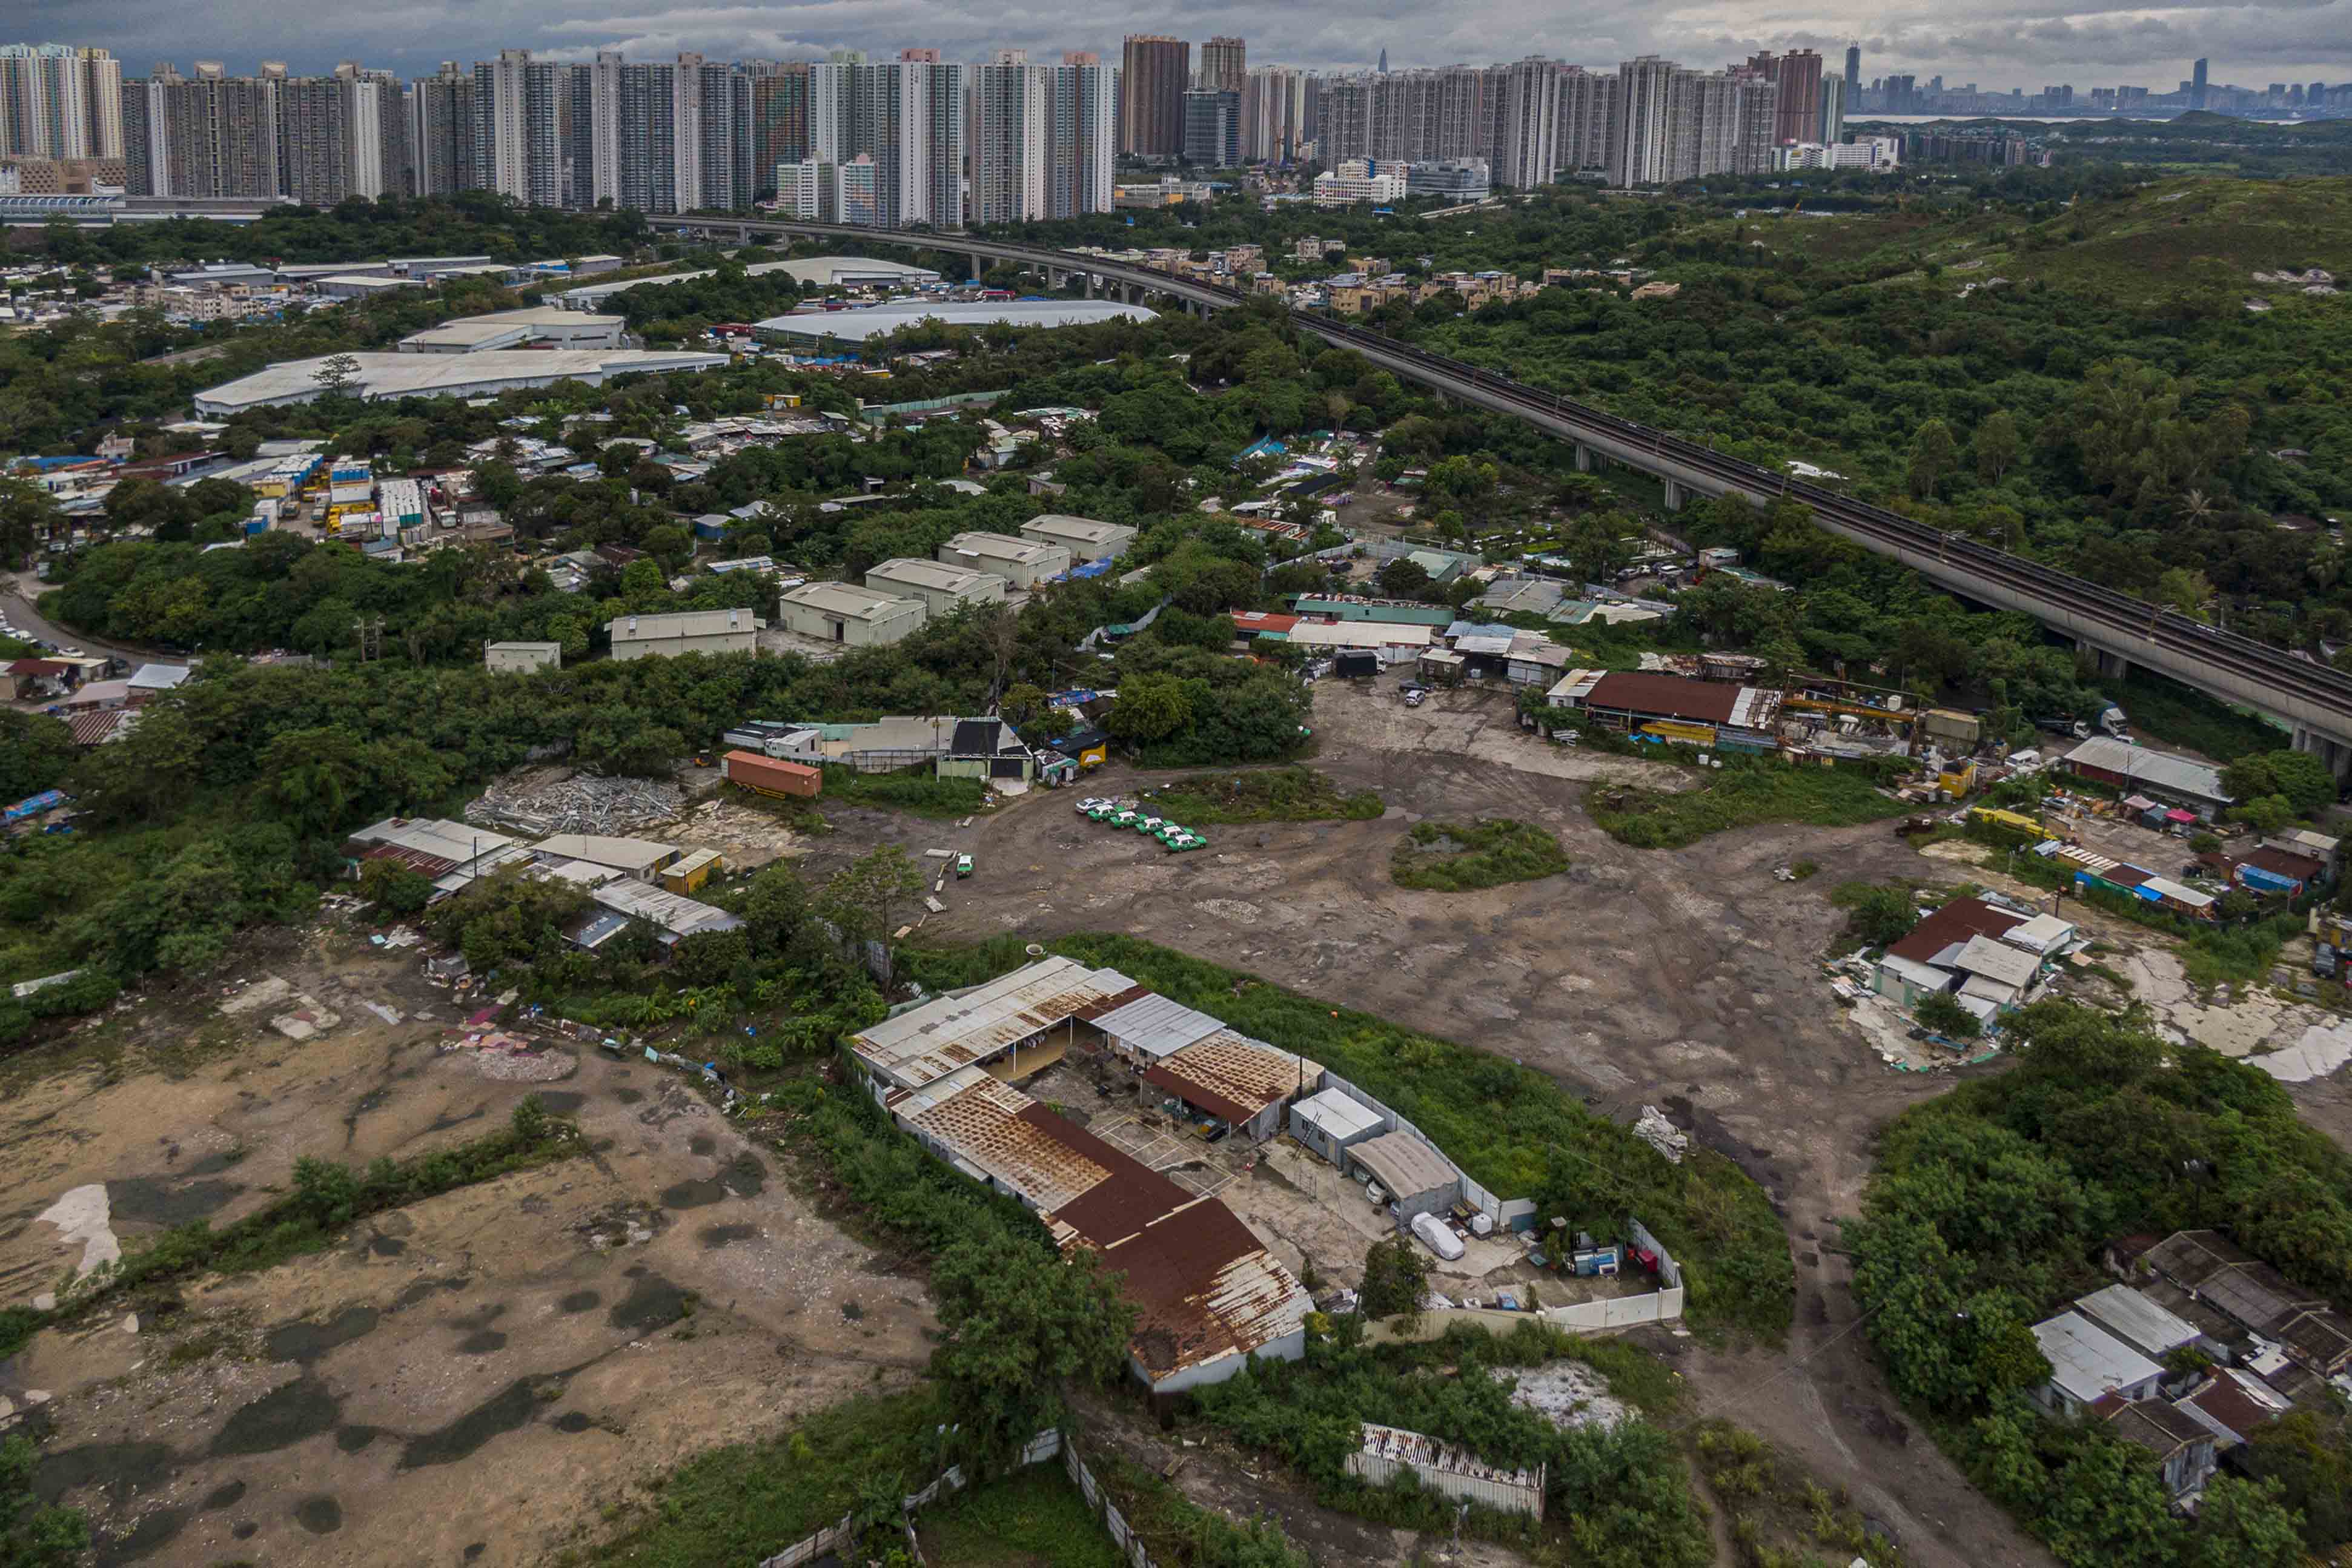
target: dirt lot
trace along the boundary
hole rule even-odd
[[[1842,880],[1917,873],[1918,860],[1882,825],[1846,831],[1756,829],[1676,852],[1633,852],[1605,838],[1581,810],[1583,782],[1601,777],[1671,779],[1653,764],[1550,748],[1518,731],[1505,695],[1445,693],[1406,711],[1384,681],[1370,693],[1336,682],[1317,688],[1318,764],[1348,789],[1379,789],[1391,808],[1377,821],[1214,828],[1209,850],[1180,856],[1076,817],[1066,792],[1013,803],[955,836],[979,858],[975,880],[952,887],[929,929],[953,937],[1120,929],[1509,1056],[1552,1073],[1605,1112],[1630,1121],[1643,1102],[1660,1103],[1763,1182],[1786,1216],[1800,1268],[1797,1322],[1787,1351],[1708,1351],[1688,1338],[1654,1337],[1696,1381],[1703,1411],[1748,1426],[1790,1449],[1895,1531],[1921,1564],[2045,1563],[2048,1560],[1900,1418],[1859,1337],[1832,1220],[1856,1208],[1875,1128],[1896,1111],[1947,1086],[1940,1076],[1890,1073],[1838,1011],[1816,966],[1841,918],[1826,895]],[[1389,851],[1412,821],[1482,813],[1516,816],[1556,830],[1576,862],[1564,876],[1470,894],[1406,892],[1388,881]],[[1776,883],[1771,867],[1801,853],[1823,868],[1807,883]],[[1137,788],[1151,779],[1119,769],[1089,781],[1090,793]]]
[[[919,1284],[896,1276],[793,1193],[772,1151],[756,1152],[670,1070],[589,1051],[541,1098],[582,1124],[590,1154],[380,1216],[335,1252],[185,1287],[178,1310],[131,1326],[118,1313],[75,1333],[47,1333],[0,1371],[0,1395],[50,1426],[40,1487],[88,1508],[106,1541],[100,1563],[530,1563],[602,1526],[599,1511],[697,1450],[776,1429],[798,1414],[919,1373],[932,1321]],[[80,1260],[90,1239],[37,1218],[68,1191],[101,1186],[99,1225],[124,1242],[191,1218],[232,1218],[266,1202],[303,1154],[356,1162],[461,1141],[504,1116],[530,1086],[484,1079],[466,1052],[439,1051],[448,1000],[415,979],[415,954],[328,956],[313,946],[275,967],[341,1021],[298,1045],[248,1018],[174,1075],[131,1049],[44,1076],[19,1063],[0,1097],[0,1300],[21,1301]],[[395,1026],[364,1009],[371,999],[402,1013]]]

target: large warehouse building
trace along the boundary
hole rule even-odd
[[[509,349],[467,353],[363,353],[346,356],[353,364],[348,392],[364,401],[486,396],[519,389],[543,388],[569,379],[599,387],[609,378],[632,373],[696,373],[725,367],[730,361],[724,354],[622,350],[549,350]],[[328,390],[320,378],[329,360],[322,357],[272,364],[259,371],[196,394],[192,402],[199,415],[220,418],[256,407],[310,402]]]
[[[977,329],[998,324],[1033,330],[1125,319],[1140,322],[1155,319],[1155,311],[1114,301],[1024,300],[997,302],[955,302],[926,300],[887,304],[862,309],[816,312],[773,317],[754,324],[761,339],[805,346],[828,338],[845,342],[873,340],[925,322]]]
[[[829,256],[754,263],[743,268],[747,277],[782,272],[801,285],[815,285],[828,288],[915,287],[940,282],[940,275],[934,269],[871,257]],[[614,296],[637,288],[662,287],[716,276],[710,268],[588,286],[569,290],[556,297],[562,308],[593,312]]]

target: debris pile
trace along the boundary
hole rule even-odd
[[[549,1082],[569,1076],[576,1068],[576,1061],[565,1052],[541,1050],[536,1041],[502,1030],[476,1028],[442,1043],[443,1051],[470,1051],[472,1063],[482,1077],[502,1082]]]
[[[467,804],[463,814],[467,821],[515,830],[540,837],[560,832],[615,834],[674,821],[685,808],[685,791],[671,781],[570,774],[551,778],[547,769],[528,769],[494,781],[481,796]]]
[[[1679,1164],[1683,1159],[1688,1142],[1686,1134],[1673,1125],[1656,1106],[1645,1104],[1633,1128],[1633,1134],[1654,1148],[1671,1163]]]

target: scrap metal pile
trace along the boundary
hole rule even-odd
[[[545,770],[529,769],[496,780],[464,810],[467,821],[541,836],[556,833],[620,834],[675,820],[685,808],[685,791],[670,781],[575,774],[551,779]]]

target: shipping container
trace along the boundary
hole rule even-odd
[[[760,794],[781,799],[814,799],[821,793],[822,774],[819,769],[796,763],[770,758],[737,749],[725,754],[722,771],[730,782]]]

